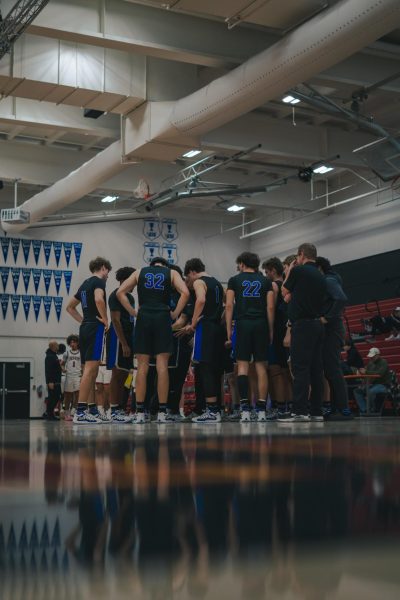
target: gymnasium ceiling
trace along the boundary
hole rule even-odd
[[[0,193],[0,208],[12,206],[14,196],[14,180],[18,179],[18,204],[58,180],[119,138],[122,118],[146,100],[175,100],[196,90],[283,38],[290,31],[335,4],[334,0],[143,0],[50,0],[49,4],[15,45],[14,52],[0,61],[0,179],[5,183]],[[322,206],[327,201],[325,193],[338,191],[328,201],[381,185],[373,174],[352,151],[377,137],[343,116],[332,116],[302,101],[293,108],[278,97],[226,125],[203,136],[199,158],[170,162],[138,161],[105,185],[61,212],[67,214],[129,211],[138,203],[132,194],[140,178],[146,178],[153,193],[171,185],[179,170],[198,159],[210,156],[210,164],[217,163],[239,151],[261,144],[259,149],[210,173],[205,180],[220,184],[252,186],[275,182],[293,176],[287,185],[269,193],[243,197],[234,201],[245,205],[247,217],[290,216]],[[400,78],[400,28],[395,28],[386,36],[305,83],[339,105],[350,108],[353,94],[363,88],[376,86],[357,102],[359,113],[371,117],[393,135],[399,134]],[[224,198],[214,197],[178,201],[173,207],[190,216],[208,213],[226,222],[243,218],[227,213]],[[340,158],[331,161],[334,171],[316,177],[312,186],[297,179],[298,170],[312,163],[323,161],[338,154]],[[105,112],[99,119],[84,118],[83,108],[93,108]],[[100,198],[110,194],[120,197],[115,203],[103,205]],[[5,0],[2,4],[3,16],[14,2]],[[298,90],[308,94],[309,89],[299,85]]]

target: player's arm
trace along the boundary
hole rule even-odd
[[[129,357],[131,353],[128,343],[125,337],[121,323],[120,316],[121,315],[120,311],[110,310],[111,317],[111,321],[119,341],[122,347],[123,355],[125,357]]]
[[[174,321],[180,316],[190,297],[189,291],[185,283],[180,275],[175,271],[171,271],[171,282],[176,291],[181,295],[174,311],[171,312],[171,317]]]
[[[175,337],[180,337],[187,334],[186,333],[185,328],[188,322],[188,317],[186,314],[182,313],[178,319],[172,324],[172,329],[175,335]]]
[[[290,265],[285,279],[281,288],[281,293],[283,298],[286,303],[290,302],[291,298],[291,292],[295,284],[296,276],[296,271],[292,271],[297,265],[297,260],[294,260]]]
[[[269,328],[270,341],[272,344],[273,338],[274,325],[275,313],[275,299],[274,290],[268,291],[266,296],[267,310],[267,316]]]
[[[230,343],[232,336],[232,325],[234,305],[235,294],[233,290],[229,289],[226,291],[225,310],[225,317],[227,333],[227,342]]]
[[[107,330],[108,328],[108,318],[106,305],[105,300],[105,296],[104,289],[100,288],[96,288],[94,291],[94,298],[97,310],[101,316],[96,318],[104,325]]]
[[[79,323],[81,323],[83,319],[82,315],[81,315],[77,309],[77,307],[80,303],[81,302],[77,298],[73,297],[69,302],[66,308],[66,311]]]
[[[121,304],[133,318],[136,316],[136,310],[131,305],[127,296],[127,294],[131,292],[136,287],[138,283],[138,278],[141,270],[137,270],[127,279],[124,281],[118,289],[116,294],[117,298]]]
[[[196,297],[193,316],[191,322],[191,327],[193,331],[195,329],[201,317],[206,301],[206,297],[207,289],[206,284],[201,280],[199,279],[193,282],[193,287]]]

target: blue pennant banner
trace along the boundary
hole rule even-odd
[[[153,258],[159,256],[160,252],[160,244],[157,242],[145,242],[143,245],[144,249],[143,256],[144,261],[149,264]]]
[[[35,290],[36,294],[37,294],[39,287],[41,278],[42,270],[40,269],[33,268],[32,271],[32,275],[34,283]]]
[[[14,288],[14,291],[17,292],[19,281],[20,277],[21,269],[17,267],[18,268],[12,267],[11,270]]]
[[[53,270],[53,273],[55,284],[57,295],[59,295],[59,294],[63,272],[62,270]]]
[[[42,240],[32,240],[32,245],[34,256],[36,266],[38,263],[39,258],[42,244]]]
[[[146,238],[153,241],[159,237],[161,233],[161,224],[159,220],[152,217],[144,219],[143,224],[143,233]]]
[[[7,263],[9,249],[10,243],[10,238],[4,237],[0,237],[1,246],[4,260],[5,263]]]
[[[43,277],[45,285],[46,294],[48,294],[52,277],[52,275],[53,271],[50,269],[45,269],[41,272],[43,272]]]
[[[29,286],[31,277],[31,269],[29,268],[22,268],[22,273],[24,284],[25,291],[27,294]]]
[[[72,249],[72,243],[70,242],[63,242],[64,253],[67,266],[69,266]]]
[[[77,266],[79,266],[80,259],[81,255],[82,247],[82,243],[73,243],[74,250],[76,262]]]
[[[177,223],[176,219],[167,218],[162,220],[162,237],[168,242],[172,242],[178,238],[178,234]]]
[[[43,241],[43,245],[46,263],[46,265],[48,265],[51,252],[52,245],[53,243],[52,241],[44,240]]]
[[[31,240],[29,239],[21,239],[21,242],[24,256],[25,264],[29,263],[28,262],[31,244]]]
[[[3,319],[6,319],[7,312],[8,308],[10,295],[8,294],[1,294],[0,296],[1,306],[3,317]]]
[[[20,295],[12,295],[11,297],[11,301],[14,318],[15,321],[16,319],[20,303],[21,297]]]
[[[163,243],[162,246],[162,255],[169,263],[173,264],[177,264],[178,260],[178,249],[176,244],[167,243]]]
[[[68,271],[63,271],[65,284],[68,295],[70,291],[71,282],[72,278],[72,271]]]
[[[2,282],[3,290],[5,293],[7,285],[10,271],[10,267],[0,267],[1,278]]]
[[[20,242],[20,238],[11,238],[11,243],[14,260],[14,262],[17,262],[18,252],[19,254]]]
[[[32,302],[34,310],[35,317],[36,321],[38,321],[42,300],[42,296],[39,296],[35,295],[37,296],[32,296]]]
[[[63,244],[60,242],[55,241],[54,243],[53,241],[53,247],[56,261],[56,265],[58,266],[60,261],[61,253]]]
[[[22,302],[26,320],[28,320],[29,316],[30,309],[31,303],[31,295],[22,295]]]
[[[48,321],[51,309],[52,303],[52,297],[50,296],[44,296],[43,299],[43,303],[46,316],[46,321]]]
[[[53,300],[56,312],[58,323],[60,320],[60,318],[62,310],[63,298],[58,296],[57,297],[53,297]]]

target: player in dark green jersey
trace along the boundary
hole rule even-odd
[[[134,316],[135,312],[128,301],[127,294],[137,287],[139,306],[134,339],[134,352],[137,358],[138,366],[136,381],[136,395],[137,409],[136,424],[145,422],[143,406],[146,393],[146,381],[149,368],[150,357],[156,356],[157,386],[159,405],[158,422],[166,423],[166,407],[169,385],[168,365],[169,357],[173,350],[173,342],[171,321],[178,318],[189,298],[189,292],[184,282],[178,273],[169,269],[167,260],[161,258],[154,258],[149,267],[145,267],[134,273],[121,285],[117,292],[117,298],[128,313]],[[174,288],[180,295],[176,308],[171,313],[170,308],[171,293]]]
[[[205,266],[199,257],[186,261],[184,272],[185,277],[192,283],[196,298],[191,324],[187,326],[187,330],[195,333],[194,343],[193,360],[200,365],[199,371],[201,380],[201,384],[205,394],[207,407],[205,412],[191,420],[196,423],[216,423],[221,422],[221,417],[217,403],[218,388],[221,384],[221,364],[223,348],[221,321],[224,293],[222,286],[214,277],[209,276],[205,270]]]
[[[94,386],[103,352],[105,333],[108,328],[108,322],[105,287],[108,275],[112,268],[109,261],[100,256],[90,262],[89,266],[92,276],[84,281],[75,295],[68,303],[66,310],[80,325],[79,338],[83,373],[80,385],[78,407],[74,417],[74,423],[102,423],[101,417],[94,402]],[[83,316],[76,309],[81,304]]]
[[[268,382],[266,366],[268,355],[268,348],[273,339],[274,313],[275,309],[273,288],[271,282],[258,271],[260,260],[257,254],[244,252],[236,260],[239,274],[231,278],[228,283],[225,311],[227,330],[227,343],[232,344],[232,329],[233,311],[235,306],[235,344],[234,353],[238,366],[238,384],[241,401],[241,422],[250,421],[250,406],[248,396],[248,380],[249,362],[254,361],[257,375],[258,387],[258,399],[256,407],[259,421],[266,421],[266,400],[268,388]]]

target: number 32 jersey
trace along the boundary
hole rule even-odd
[[[172,288],[171,279],[171,272],[167,267],[155,266],[153,267],[146,267],[141,269],[139,276],[137,288],[139,307],[140,311],[170,311],[170,304]]]
[[[250,319],[267,319],[267,312],[266,297],[268,292],[272,291],[272,284],[270,280],[265,277],[260,273],[250,272],[242,272],[235,276],[231,277],[228,283],[228,290],[232,290],[235,295],[235,320]]]

